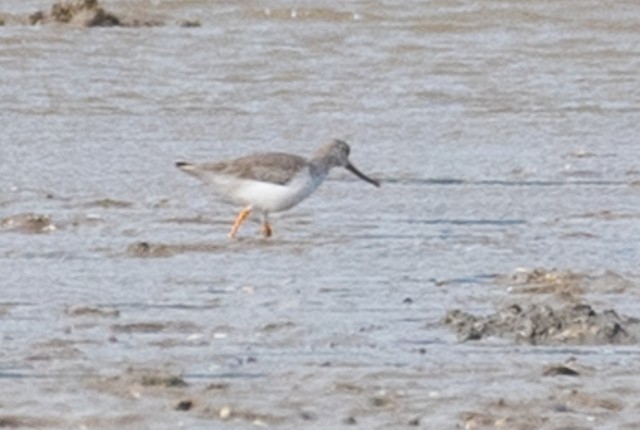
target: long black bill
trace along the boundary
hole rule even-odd
[[[352,164],[349,163],[344,167],[348,170],[357,176],[361,179],[370,183],[377,187],[380,187],[380,183],[378,181],[371,178],[367,176],[354,167]]]

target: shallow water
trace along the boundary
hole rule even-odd
[[[78,28],[50,25],[31,27],[10,23],[0,28],[0,218],[29,213],[48,215],[56,229],[42,234],[5,226],[0,230],[1,318],[2,324],[0,419],[16,418],[25,427],[84,428],[208,428],[223,421],[232,429],[260,425],[285,428],[395,428],[414,424],[431,428],[480,428],[468,413],[487,411],[514,418],[513,428],[634,428],[640,424],[637,410],[639,350],[635,345],[596,347],[528,347],[506,343],[461,343],[439,322],[448,309],[487,313],[506,302],[542,299],[513,293],[494,277],[524,267],[565,268],[598,276],[611,271],[636,286],[640,258],[638,125],[640,121],[640,6],[634,2],[506,1],[482,2],[349,3],[307,2],[239,5],[234,2],[171,1],[103,2],[112,12],[161,18],[168,25],[155,28]],[[246,223],[235,243],[225,238],[237,208],[220,204],[206,187],[175,169],[175,160],[216,160],[268,149],[307,155],[332,136],[349,140],[357,168],[384,182],[379,190],[339,170],[301,206],[274,218],[274,239],[262,241],[257,222]],[[640,316],[637,289],[628,286],[623,293],[592,291],[585,297],[597,307]],[[579,378],[541,378],[543,366],[572,357],[589,369]],[[138,377],[145,372],[179,374],[189,384],[186,388],[145,386]],[[8,0],[0,8],[13,17],[50,7],[49,2]],[[134,252],[143,241],[159,252],[143,259]],[[176,400],[194,399],[192,411],[174,411]],[[179,28],[183,19],[199,19],[200,28]],[[573,390],[596,397],[566,400]]]

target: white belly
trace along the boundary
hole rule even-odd
[[[287,210],[299,203],[315,191],[324,180],[327,175],[322,175],[317,177],[313,177],[309,174],[309,170],[305,170],[292,179],[288,184],[282,185],[245,179],[241,179],[229,177],[218,178],[215,185],[219,192],[224,195],[227,199],[244,206],[252,206],[252,208],[266,212],[275,212]]]

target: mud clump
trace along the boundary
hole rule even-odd
[[[185,399],[179,401],[175,404],[174,409],[178,411],[187,411],[191,410],[194,405],[193,401],[189,399]]]
[[[638,342],[639,319],[619,316],[614,310],[608,310],[598,313],[590,305],[584,304],[568,305],[562,308],[556,309],[544,304],[532,304],[524,306],[514,304],[487,316],[475,316],[460,310],[449,311],[442,322],[453,328],[461,341],[478,340],[492,336],[510,339],[516,342],[535,345],[556,345],[560,344],[579,345],[628,344]]]
[[[49,12],[38,11],[29,16],[29,24],[34,25],[44,23],[55,23],[75,25],[83,27],[107,27],[122,26],[131,27],[158,26],[164,23],[155,20],[147,19],[129,19],[118,16],[113,13],[107,11],[99,5],[98,0],[70,0],[54,3]]]
[[[573,368],[563,364],[553,365],[546,368],[543,372],[543,376],[578,376],[581,374],[577,370],[573,369]]]
[[[135,333],[158,333],[166,329],[166,325],[161,323],[147,322],[139,322],[141,323],[119,324],[115,324],[111,326],[112,330],[117,333],[126,333],[130,334]]]
[[[202,26],[201,22],[197,20],[185,20],[181,22],[180,23],[180,27],[185,28],[198,28]]]
[[[567,271],[552,269],[535,268],[531,270],[517,270],[510,276],[502,281],[515,286],[516,288],[514,292],[533,294],[553,294],[560,298],[569,300],[574,299],[582,295],[584,291],[582,285],[585,276],[571,271]]]
[[[156,374],[150,374],[148,375],[143,375],[140,381],[141,385],[146,386],[158,386],[167,388],[170,387],[185,387],[188,385],[182,377],[176,375]]]
[[[20,214],[1,219],[0,220],[0,231],[7,231],[32,234],[48,233],[54,231],[56,228],[50,217],[45,215],[27,213],[25,214]]]
[[[88,27],[99,26],[117,26],[121,25],[120,19],[116,16],[110,13],[106,12],[103,8],[99,6],[97,0],[77,0],[72,2],[67,2],[55,3],[52,7],[51,12],[51,16],[56,22],[65,23],[69,23],[75,20]]]
[[[77,317],[93,316],[102,317],[119,317],[120,311],[116,309],[112,308],[106,308],[90,306],[74,306],[66,308],[65,312],[68,316]]]
[[[90,208],[94,208],[94,207],[107,209],[114,208],[129,208],[133,206],[133,204],[129,202],[125,201],[108,198],[104,198],[98,200],[92,201],[85,204],[84,206]]]

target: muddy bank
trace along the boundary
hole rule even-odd
[[[493,314],[485,316],[476,316],[460,310],[449,311],[442,321],[456,331],[461,341],[478,340],[489,337],[497,337],[506,338],[519,343],[526,343],[534,345],[556,345],[560,344],[579,345],[628,344],[638,343],[640,331],[640,321],[636,318],[620,316],[613,310],[597,311],[587,304],[577,304],[554,308],[546,304],[514,304],[503,308]]]
[[[13,24],[24,25],[36,25],[57,24],[88,28],[93,27],[155,27],[167,25],[164,20],[151,16],[131,16],[107,10],[96,0],[69,0],[54,3],[49,10],[39,10],[27,16],[16,16],[6,13],[0,12],[0,26]],[[201,26],[200,20],[189,19],[175,23],[181,27],[190,28]]]

